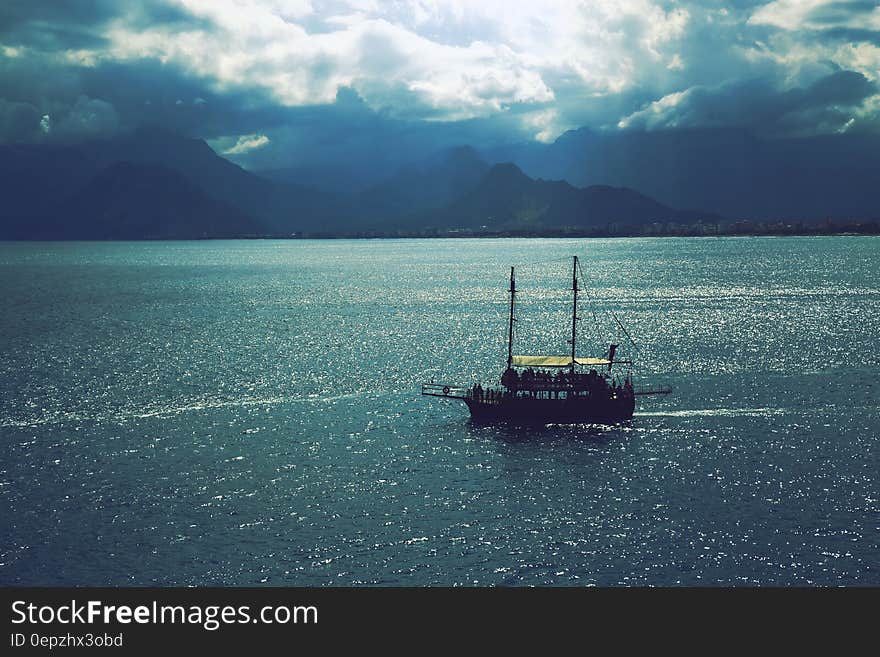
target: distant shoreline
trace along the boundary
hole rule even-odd
[[[880,222],[871,222],[866,224],[826,227],[804,227],[794,230],[701,230],[690,227],[684,227],[680,230],[661,230],[657,231],[643,230],[621,231],[595,230],[522,230],[474,231],[466,230],[444,231],[406,232],[395,233],[391,232],[319,233],[307,233],[284,236],[264,236],[265,239],[432,239],[481,238],[634,238],[657,237],[762,237],[795,236],[863,236],[880,235]]]
[[[213,237],[145,238],[105,238],[101,239],[87,238],[38,238],[14,239],[0,238],[0,243],[45,243],[104,242],[108,243],[119,242],[169,242],[192,241],[271,241],[286,240],[295,241],[370,240],[481,239],[617,239],[662,238],[714,238],[730,237],[751,238],[774,237],[880,237],[880,232],[835,232],[830,233],[755,234],[727,233],[712,235],[528,235],[496,235],[488,234],[466,235],[441,235],[437,236],[417,235],[399,235],[361,236],[345,235],[319,236],[315,235],[293,236],[235,236]]]
[[[287,234],[196,235],[175,237],[123,237],[119,238],[57,237],[0,238],[2,242],[63,242],[86,241],[107,242],[124,241],[239,240],[289,240],[380,239],[494,239],[505,238],[566,239],[653,238],[676,237],[754,237],[875,236],[880,235],[880,220],[862,223],[822,225],[776,225],[758,230],[752,222],[741,222],[725,228],[709,225],[672,225],[635,227],[631,230],[586,229],[582,230],[549,229],[545,230],[470,230],[466,229],[411,231],[306,232]]]
[[[759,236],[821,236],[844,235],[880,235],[880,219],[842,222],[829,221],[819,224],[808,224],[804,222],[792,222],[726,221],[686,224],[667,222],[635,226],[608,224],[602,227],[583,228],[505,229],[446,229],[432,228],[419,231],[405,230],[378,230],[307,232],[278,235],[249,236],[258,239],[440,239],[473,238],[559,238],[564,239],[579,238],[710,237]]]

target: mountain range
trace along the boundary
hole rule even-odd
[[[468,146],[450,148],[401,165],[397,172],[382,182],[332,192],[286,179],[281,171],[268,176],[246,170],[215,153],[204,141],[177,135],[152,125],[113,138],[66,146],[18,144],[0,146],[0,239],[176,239],[258,236],[392,234],[451,234],[457,231],[508,232],[585,231],[672,222],[682,224],[741,217],[782,219],[871,218],[880,215],[880,152],[873,141],[798,140],[773,145],[727,131],[688,132],[609,136],[585,130],[569,132],[552,144],[516,144],[482,153]],[[827,156],[818,163],[810,154],[818,147]],[[802,162],[797,172],[784,169],[793,159]]]
[[[742,129],[725,127],[646,131],[635,130],[604,132],[583,128],[566,132],[551,144],[531,142],[500,147],[485,155],[491,161],[514,161],[531,177],[565,180],[578,187],[600,184],[629,187],[672,207],[691,207],[733,218],[816,222],[821,220],[874,219],[880,216],[880,134],[840,134],[770,139],[757,137]]]
[[[63,210],[47,215],[40,229],[43,237],[61,239],[189,239],[257,236],[265,231],[261,224],[231,204],[208,196],[195,184],[185,177],[162,165],[138,164],[123,161],[111,164],[66,199]]]
[[[423,215],[421,224],[438,225],[445,221],[454,227],[481,230],[538,231],[552,229],[596,229],[612,224],[620,226],[636,226],[657,222],[689,222],[702,218],[715,218],[706,214],[675,210],[633,190],[600,185],[577,188],[564,181],[533,180],[514,164],[506,163],[493,165],[474,187],[450,203]]]

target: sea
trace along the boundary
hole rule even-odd
[[[266,240],[251,241],[0,243],[0,584],[34,586],[879,586],[880,571],[880,238],[837,236],[584,239]],[[617,358],[630,359],[637,388],[671,388],[671,394],[640,396],[633,421],[620,426],[498,426],[473,424],[461,401],[421,396],[422,382],[495,385],[506,364],[510,267],[516,264],[517,296],[514,353],[561,355],[571,351],[572,255],[580,257],[577,351],[602,357],[612,342],[620,345]]]

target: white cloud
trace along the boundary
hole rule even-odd
[[[819,29],[832,26],[871,30],[880,30],[880,5],[867,12],[864,3],[852,3],[848,6],[836,0],[776,0],[760,7],[747,21],[753,25],[768,25],[790,31],[805,29]]]
[[[559,114],[556,109],[550,108],[544,110],[523,114],[522,119],[523,124],[532,131],[534,139],[538,141],[547,143],[553,141],[565,129],[577,126],[563,126],[559,124]]]
[[[270,140],[264,135],[252,134],[254,135],[244,135],[239,137],[233,146],[222,152],[227,155],[238,155],[261,148],[269,144]]]
[[[788,30],[795,30],[802,26],[810,12],[826,3],[826,0],[776,0],[758,8],[747,21],[751,24],[758,25],[769,25]]]
[[[456,0],[383,3],[340,0],[320,3],[271,1],[179,0],[183,7],[212,25],[184,30],[161,27],[133,30],[120,21],[108,32],[114,57],[124,59],[155,58],[215,81],[217,91],[254,87],[265,90],[283,105],[296,106],[331,103],[342,86],[355,88],[370,106],[402,115],[450,120],[491,115],[517,105],[540,106],[555,101],[558,89],[576,88],[582,93],[600,95],[617,93],[651,79],[657,71],[679,70],[681,60],[673,48],[685,33],[691,15],[684,9],[665,10],[653,0],[556,0],[538,3],[514,3],[489,0],[479,3]]]
[[[103,59],[102,55],[99,51],[84,49],[77,49],[75,50],[68,50],[60,52],[60,56],[69,63],[78,66],[86,68],[93,68],[99,64]]]
[[[786,77],[789,82],[806,82],[838,69],[849,70],[861,73],[870,80],[880,80],[880,47],[866,42],[851,42],[839,43],[835,42],[819,43],[804,37],[803,33],[797,32],[773,34],[767,42],[758,42],[743,51],[743,58],[754,63],[767,62],[771,63],[786,73]]]
[[[212,101],[203,114],[222,110],[224,94],[230,92],[256,107],[274,103],[291,108],[335,103],[340,89],[353,88],[370,108],[400,119],[448,121],[504,115],[504,125],[544,141],[566,129],[579,126],[608,127],[650,123],[679,124],[682,106],[671,105],[685,89],[701,89],[700,94],[710,94],[721,85],[756,79],[767,82],[772,92],[807,86],[837,70],[855,70],[874,82],[880,78],[880,49],[870,30],[880,30],[880,8],[865,2],[833,2],[826,0],[775,0],[756,7],[742,2],[722,8],[702,0],[546,0],[540,2],[439,0],[169,0],[197,20],[147,22],[135,11],[122,10],[100,29],[110,46],[41,53],[67,67],[98,69],[108,63],[162,62],[173,74],[198,79],[198,93]],[[28,59],[36,47],[0,46],[8,61]],[[250,124],[246,127],[222,128],[228,134],[272,128]],[[186,107],[205,103],[177,95]],[[40,107],[40,111],[63,117],[53,106]],[[62,101],[68,107],[77,88]]]
[[[693,88],[688,90],[667,94],[658,100],[651,103],[646,107],[624,118],[618,124],[619,128],[639,127],[650,128],[661,127],[676,127],[678,123],[677,108],[693,94]]]

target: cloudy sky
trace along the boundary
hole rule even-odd
[[[108,135],[148,121],[209,140],[216,150],[249,166],[283,166],[319,148],[343,148],[348,142],[380,143],[418,133],[419,146],[469,141],[478,145],[528,140],[551,141],[566,130],[584,126],[599,130],[656,130],[698,126],[736,126],[768,137],[880,130],[880,8],[877,1],[776,0],[772,2],[691,0],[474,1],[272,0],[65,0],[61,1],[5,0],[0,4],[0,142],[69,142]]]

